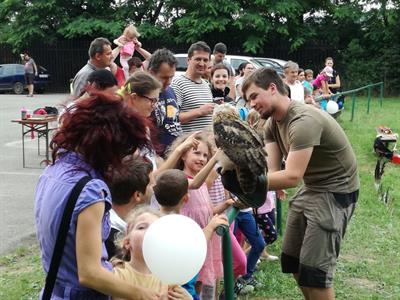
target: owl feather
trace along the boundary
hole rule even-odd
[[[246,122],[240,119],[239,115],[234,107],[229,104],[224,104],[216,107],[213,117],[213,125],[215,140],[217,147],[221,149],[231,162],[231,166],[227,165],[222,165],[223,171],[234,167],[240,186],[244,193],[249,194],[255,192],[258,176],[266,173],[266,154],[263,141],[257,132]]]

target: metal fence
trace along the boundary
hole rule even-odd
[[[36,63],[47,69],[51,75],[52,83],[48,90],[52,92],[67,92],[69,89],[69,82],[80,68],[85,64],[88,59],[88,50],[91,40],[58,40],[51,44],[47,44],[42,41],[36,41],[31,44],[28,50]],[[337,50],[323,43],[306,45],[294,52],[289,52],[289,46],[285,44],[276,44],[266,47],[254,56],[259,56],[277,58],[296,61],[302,68],[311,68],[316,72],[323,67],[324,59],[328,56],[337,57]],[[145,49],[151,52],[158,48],[165,47],[176,53],[186,53],[191,44],[175,44],[171,42],[149,41],[144,40],[143,43]],[[17,63],[21,61],[18,53],[13,53],[11,46],[0,44],[0,63]],[[228,45],[229,54],[246,55],[242,50],[242,45]]]

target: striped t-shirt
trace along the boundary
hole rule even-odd
[[[173,78],[171,85],[176,95],[178,104],[181,112],[186,112],[191,110],[196,109],[205,104],[214,102],[209,84],[205,80],[201,79],[201,83],[195,82],[188,78],[184,74]],[[184,133],[188,133],[199,130],[208,129],[212,124],[212,114],[207,115],[199,117],[181,125]]]

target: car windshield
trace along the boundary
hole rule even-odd
[[[257,61],[261,66],[266,67],[277,69],[278,69],[282,68],[276,63],[270,60],[266,59],[257,59]]]
[[[259,59],[255,59],[253,58],[249,60],[251,61],[250,62],[257,68],[261,67],[264,65],[257,60]]]

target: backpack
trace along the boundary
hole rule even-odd
[[[55,107],[45,106],[44,109],[47,113],[48,114],[58,115],[58,109]]]

